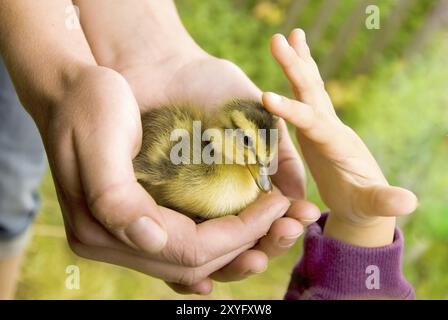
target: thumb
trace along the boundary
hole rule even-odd
[[[127,95],[115,95],[106,108],[97,107],[96,115],[92,117],[87,125],[82,126],[78,132],[74,131],[74,141],[81,182],[88,206],[93,216],[105,226],[107,230],[129,245],[150,253],[156,253],[163,249],[167,241],[167,236],[157,204],[137,181],[134,174],[132,159],[135,152],[141,141],[141,127],[137,105],[131,94]]]
[[[405,215],[411,213],[416,209],[418,202],[417,198],[414,193],[406,189],[393,186],[374,185],[374,186],[363,187],[359,189],[357,199],[358,203],[358,207],[365,215],[372,216],[383,216],[388,217]]]

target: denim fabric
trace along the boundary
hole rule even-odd
[[[37,129],[30,116],[25,112],[18,99],[4,64],[0,57],[0,251],[2,251],[2,242],[5,249],[5,242],[10,242],[23,237],[24,233],[32,221],[39,206],[39,202],[36,190],[41,180],[46,167],[45,153]]]

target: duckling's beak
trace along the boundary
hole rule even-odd
[[[269,171],[267,166],[258,164],[253,164],[255,165],[247,165],[248,168],[257,185],[261,191],[266,193],[271,191],[272,189],[272,183],[269,175],[268,172]]]

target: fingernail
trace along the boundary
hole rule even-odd
[[[310,218],[308,219],[299,219],[302,221],[308,223],[312,223],[316,222],[319,218]]]
[[[264,269],[258,270],[252,270],[252,273],[255,274],[259,274],[263,273],[267,270],[268,266],[267,264],[262,268]]]
[[[301,234],[297,234],[297,235],[285,237],[281,237],[279,240],[278,245],[283,248],[286,248],[291,246],[295,244],[296,240],[298,239]]]
[[[265,265],[263,269],[259,270],[250,270],[245,273],[244,272],[244,276],[249,276],[263,273],[267,270],[268,266],[269,265]]]
[[[152,218],[144,216],[141,217],[130,225],[128,227],[125,231],[125,233],[131,242],[141,249],[149,253],[156,253],[163,249],[167,241],[167,236],[166,232],[162,229],[160,225],[156,223]]]
[[[268,99],[272,104],[276,104],[275,105],[280,103],[282,99],[281,96],[275,93],[271,92],[267,92],[266,94],[268,98]]]

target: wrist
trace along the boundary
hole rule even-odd
[[[68,83],[74,79],[79,65],[96,65],[95,61],[81,28],[67,28],[67,17],[64,13],[68,6],[72,5],[71,0],[62,0],[60,1],[40,1],[38,5],[30,1],[3,1],[0,13],[0,21],[2,21],[0,29],[0,53],[3,57],[18,94],[22,103],[30,113],[38,114],[49,105],[63,96]]]
[[[99,68],[95,64],[71,59],[58,59],[58,61],[53,61],[51,65],[32,68],[30,73],[18,72],[12,72],[11,75],[15,84],[16,90],[19,97],[26,110],[29,112],[36,122],[43,118],[47,117],[49,109],[61,105],[67,93],[72,91],[79,78],[86,68]],[[14,70],[14,65],[10,69]]]
[[[115,77],[121,77],[118,73],[110,69],[102,67],[88,61],[80,61],[79,59],[59,56],[58,59],[51,64],[48,69],[41,67],[32,68],[30,73],[26,74],[22,72],[14,72],[14,81],[17,93],[24,107],[31,116],[42,134],[47,132],[52,120],[66,110],[72,112],[66,106],[71,105],[67,102],[83,92],[81,88],[86,88],[91,87],[86,83],[92,83],[96,79],[105,79]]]
[[[168,28],[163,31],[161,27],[156,35],[147,33],[143,36],[144,40],[138,37],[134,37],[130,38],[125,41],[108,39],[102,45],[104,49],[100,51],[96,49],[97,45],[92,44],[92,49],[99,65],[111,68],[119,72],[143,66],[158,66],[169,61],[189,61],[193,59],[202,58],[208,55],[186,32],[177,32],[172,28]]]
[[[362,224],[342,219],[337,215],[333,213],[330,213],[326,222],[324,229],[324,235],[349,244],[362,247],[380,247],[390,245],[393,241],[396,222],[396,217],[375,217],[368,221]]]
[[[131,0],[124,2],[115,2],[111,4],[109,0],[89,1],[85,0],[74,1],[80,8],[83,29],[97,62],[101,65],[112,68],[118,71],[131,69],[135,66],[150,65],[157,65],[168,60],[178,60],[183,57],[199,57],[206,54],[190,36],[179,18],[175,5],[172,0],[160,1],[151,1]],[[99,16],[97,12],[103,12]]]

